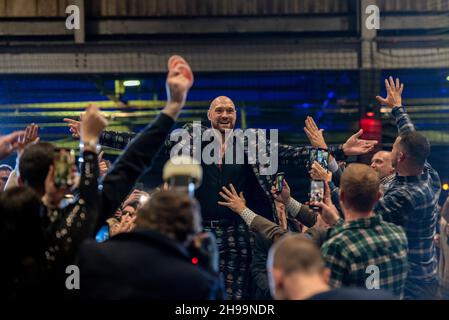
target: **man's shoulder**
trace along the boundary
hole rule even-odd
[[[338,250],[342,252],[342,253],[347,251],[348,249],[348,244],[352,243],[351,238],[353,237],[354,231],[350,230],[342,229],[338,229],[340,230],[333,230],[329,239],[324,242],[322,246],[322,250],[327,251],[334,250]]]

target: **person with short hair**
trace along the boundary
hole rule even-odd
[[[374,267],[378,272],[378,287],[389,291],[398,297],[402,297],[408,268],[407,255],[407,238],[402,228],[392,223],[384,221],[380,215],[375,215],[373,211],[374,206],[381,196],[379,176],[373,169],[363,164],[350,164],[341,176],[340,193],[340,203],[344,216],[344,221],[339,219],[339,215],[329,198],[324,203],[314,203],[322,209],[322,216],[333,226],[329,233],[329,239],[322,245],[321,250],[328,267],[331,271],[330,285],[335,288],[345,286],[366,287],[368,275],[367,271],[369,267]],[[334,219],[326,219],[332,215]]]
[[[159,191],[137,211],[136,227],[132,231],[119,234],[102,243],[97,243],[93,240],[87,241],[83,244],[80,253],[79,263],[83,284],[81,289],[82,296],[86,298],[103,299],[214,299],[223,298],[224,294],[222,282],[218,275],[196,263],[187,248],[202,229],[199,202],[185,194],[169,191]]]
[[[382,191],[387,190],[395,176],[394,173],[394,168],[392,165],[391,152],[383,150],[376,152],[373,156],[371,160],[371,167],[378,173],[380,180]]]
[[[342,288],[332,289],[329,283],[330,271],[327,267],[318,247],[313,242],[302,235],[296,235],[290,234],[283,237],[271,247],[267,265],[269,276],[271,293],[274,298],[278,300],[372,300],[389,300],[394,298],[391,294],[383,290],[369,290],[357,288]]]
[[[441,187],[440,179],[438,174],[427,161],[430,151],[430,143],[421,133],[417,132],[410,118],[402,104],[402,98],[403,86],[397,78],[395,83],[391,76],[385,83],[387,94],[387,98],[376,97],[381,103],[389,108],[396,121],[399,133],[393,145],[391,154],[392,164],[395,169],[395,177],[383,196],[374,209],[375,213],[382,216],[384,220],[392,222],[403,227],[407,235],[409,250],[408,256],[410,267],[405,292],[405,299],[429,299],[434,298],[438,288],[437,271],[438,266],[436,249],[434,241],[438,216],[438,210],[437,205],[440,197]]]

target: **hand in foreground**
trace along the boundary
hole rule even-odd
[[[20,147],[20,143],[19,141],[20,137],[24,135],[26,131],[17,131],[10,134],[6,135],[0,137],[0,160],[6,158]]]
[[[220,196],[222,196],[226,202],[223,202],[219,201],[218,204],[229,208],[236,213],[241,214],[244,209],[246,209],[246,201],[241,191],[239,195],[231,183],[228,190],[224,185],[222,188],[223,192],[219,192]]]
[[[361,128],[357,133],[351,136],[343,145],[343,151],[346,156],[353,156],[365,154],[371,151],[378,142],[375,140],[369,140],[359,139],[362,134],[363,134],[363,130]]]
[[[321,166],[317,161],[314,161],[314,162],[312,165],[311,171],[309,172],[312,179],[315,180],[319,180],[329,182],[332,180],[332,172],[328,171]]]
[[[287,206],[291,196],[291,192],[288,184],[286,180],[284,178],[283,183],[283,187],[281,192],[278,191],[274,185],[273,185],[271,189],[271,193],[273,197],[276,201],[282,202],[282,203]]]
[[[308,116],[305,121],[305,125],[304,130],[310,142],[313,147],[318,148],[327,149],[327,145],[324,139],[323,132],[324,130],[318,128],[313,118],[309,116]]]
[[[190,88],[192,87],[194,79],[192,71],[185,59],[177,55],[173,55],[168,61],[168,73],[166,81],[167,100],[167,104],[163,111],[166,114],[176,120],[177,117],[185,104],[186,98]]]
[[[63,121],[67,123],[69,127],[70,132],[72,133],[72,137],[78,139],[80,136],[80,128],[83,115],[84,114],[80,114],[80,121],[68,118],[64,118]]]
[[[100,110],[97,105],[93,104],[89,104],[83,117],[81,122],[80,129],[81,139],[83,142],[94,141],[98,141],[99,137],[100,137],[101,133],[106,127],[108,123],[106,119],[100,112]]]
[[[387,96],[386,98],[382,98],[381,96],[376,96],[376,98],[381,104],[386,106],[389,108],[393,108],[398,106],[402,106],[402,93],[404,88],[404,84],[399,82],[401,81],[397,77],[395,83],[390,75],[389,79],[385,79],[385,85]]]
[[[17,152],[19,156],[21,155],[26,147],[31,144],[37,143],[39,140],[38,132],[39,128],[36,124],[32,123],[26,127],[25,133],[21,136],[20,137],[18,141],[18,145]]]

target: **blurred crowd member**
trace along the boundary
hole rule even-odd
[[[136,189],[134,189],[128,197],[116,211],[113,217],[106,220],[106,224],[100,229],[96,236],[97,242],[102,242],[120,233],[125,232],[129,232],[134,229],[135,225],[136,215],[137,210],[141,208],[144,203],[149,199],[149,194],[143,191]]]
[[[254,283],[254,293],[252,298],[261,300],[272,299],[269,288],[267,270],[267,263],[268,253],[272,243],[259,234],[255,234],[255,245],[253,253],[253,257],[251,267],[251,271]],[[282,202],[275,200],[276,207],[276,211],[280,227],[285,230],[289,230],[295,232],[300,232],[296,224],[296,220],[287,217],[285,205]]]
[[[329,231],[329,240],[325,242],[321,248],[326,264],[331,269],[330,282],[331,286],[336,288],[343,286],[365,287],[367,278],[367,267],[374,266],[379,271],[378,278],[378,284],[380,288],[390,291],[397,297],[402,297],[408,268],[407,255],[407,238],[402,228],[392,223],[385,222],[380,215],[375,215],[373,211],[374,206],[381,196],[380,187],[380,180],[377,173],[371,168],[363,164],[350,164],[341,176],[340,197],[340,203],[345,217],[343,222],[331,200],[328,185],[324,203],[313,204],[322,208],[322,215],[333,228]]]
[[[329,283],[331,270],[327,268],[318,248],[312,241],[301,235],[286,235],[273,245],[270,251],[267,265],[270,278],[270,288],[273,297],[278,300],[384,300],[390,300],[394,298],[390,293],[382,290],[370,290],[355,288],[342,288],[332,289]]]
[[[190,197],[170,191],[161,191],[156,194],[137,211],[136,228],[132,231],[119,234],[105,242],[100,244],[91,241],[85,243],[81,249],[79,263],[83,282],[82,293],[84,297],[99,299],[213,299],[223,298],[223,288],[219,276],[204,269],[193,260],[191,255],[187,249],[193,239],[201,230],[201,222],[200,209],[198,203]]]
[[[81,152],[83,159],[81,170],[80,183],[78,187],[78,197],[65,207],[60,206],[65,195],[71,192],[71,186],[57,186],[55,182],[55,168],[54,161],[56,150],[52,144],[47,142],[40,142],[28,145],[20,156],[18,166],[18,184],[28,186],[34,190],[41,200],[43,205],[43,211],[40,224],[46,241],[45,255],[51,277],[46,288],[48,293],[57,297],[65,288],[65,268],[74,262],[79,244],[88,237],[92,236],[97,216],[95,208],[98,200],[97,192],[98,165],[95,146],[88,145],[87,141],[98,139],[98,135],[106,125],[106,120],[102,119],[96,106],[89,106],[86,113],[86,120],[83,124],[82,133],[86,145]],[[72,166],[68,171],[72,171],[71,176],[75,175],[76,167]]]
[[[2,262],[0,265],[0,288],[1,296],[10,299],[34,299],[41,295],[47,285],[46,280],[47,272],[45,254],[45,241],[41,226],[40,219],[41,209],[40,200],[36,193],[30,188],[26,187],[13,187],[0,194],[0,249],[2,253]]]
[[[4,190],[9,177],[13,169],[11,166],[5,164],[1,164],[3,165],[0,165],[0,191],[2,191]]]
[[[441,212],[440,229],[440,249],[439,268],[438,272],[439,276],[440,290],[441,298],[446,300],[449,299],[449,223],[448,225],[449,217],[449,196],[446,200]]]
[[[382,104],[390,108],[398,126],[399,134],[393,145],[391,154],[392,164],[395,169],[396,175],[384,195],[375,207],[375,212],[381,215],[385,220],[403,226],[407,236],[409,251],[408,255],[410,268],[404,294],[406,299],[429,299],[434,298],[438,288],[437,271],[438,264],[434,240],[438,215],[437,206],[440,194],[441,183],[438,174],[427,161],[430,151],[430,145],[427,139],[421,134],[415,131],[414,126],[402,105],[402,97],[403,86],[397,78],[395,83],[392,77],[385,81],[387,98],[376,97]]]
[[[391,152],[381,150],[375,153],[371,160],[371,167],[378,173],[380,180],[381,186],[381,190],[384,191],[389,188],[390,185],[394,179],[395,175],[394,173],[395,171],[392,165]]]
[[[33,124],[28,125],[23,133],[18,138],[15,149],[17,153],[16,163],[16,167],[10,172],[9,177],[6,182],[2,189],[3,190],[17,186],[18,186],[17,179],[17,175],[19,159],[25,148],[29,145],[33,143],[37,143],[39,140],[38,132],[40,128],[36,124],[32,123]]]

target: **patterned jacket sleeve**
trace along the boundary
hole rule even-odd
[[[154,122],[146,127],[132,140],[124,151],[117,159],[112,166],[110,170],[103,180],[103,188],[101,194],[100,215],[95,230],[97,231],[103,222],[111,216],[129,193],[138,179],[152,164],[153,160],[163,145],[174,123],[173,119],[162,113],[154,120]]]
[[[310,151],[313,147],[311,146],[301,146],[295,147],[283,144],[278,144],[278,152],[279,158],[282,164],[304,165],[307,166],[309,165]],[[346,158],[342,150],[342,145],[329,145],[328,147],[329,153],[334,155],[337,160],[341,160]]]
[[[394,107],[392,110],[392,115],[394,116],[398,130],[399,134],[403,134],[409,132],[415,131],[415,128],[409,116],[406,112],[404,106],[399,106],[401,107]]]
[[[53,222],[50,228],[52,231],[49,247],[47,253],[47,257],[51,261],[53,256],[61,255],[66,259],[70,260],[74,259],[79,246],[85,239],[93,236],[95,223],[98,217],[98,182],[99,172],[97,156],[95,152],[85,151],[83,154],[83,161],[81,164],[80,184],[77,191],[78,195],[75,202],[62,209],[56,209],[54,210],[47,208],[47,213]]]
[[[131,133],[125,132],[107,131],[103,131],[100,137],[99,141],[101,145],[116,149],[121,149],[119,150],[125,149],[125,148],[128,144],[136,135],[136,133],[130,132]]]

